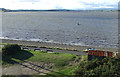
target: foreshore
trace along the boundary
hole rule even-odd
[[[107,51],[111,51],[114,52],[119,50],[116,48],[105,48],[99,47],[87,46],[83,46],[69,45],[64,44],[52,43],[42,42],[32,41],[28,41],[16,40],[4,39],[0,39],[1,42],[2,40],[2,43],[9,43],[14,44],[27,45],[32,45],[42,47],[52,47],[57,48],[70,49],[74,49],[78,51],[82,51],[87,48],[94,48],[100,50]]]

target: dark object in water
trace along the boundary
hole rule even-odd
[[[77,25],[81,25],[78,21]]]

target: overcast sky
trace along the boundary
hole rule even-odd
[[[90,9],[94,9],[105,8],[109,8],[113,9],[114,8],[118,8],[118,3],[120,0],[1,0],[0,3],[0,8],[13,9],[38,9],[42,10],[45,9],[43,10],[48,9],[70,9],[75,10],[84,9],[82,10]]]

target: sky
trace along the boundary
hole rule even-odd
[[[11,9],[32,9],[41,10],[56,9],[65,9],[78,10],[82,10],[97,9],[117,9],[118,7],[118,3],[120,0],[1,0],[0,3],[0,8]]]

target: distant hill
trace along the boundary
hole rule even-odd
[[[70,11],[72,10],[62,9],[57,9],[45,10],[25,10],[21,9],[23,10],[8,10],[8,12],[20,12],[25,11],[23,12],[32,11]]]
[[[6,11],[6,9],[2,8],[0,8],[0,11]]]
[[[112,11],[113,10],[118,10],[116,9],[101,9],[89,10],[75,10],[63,9],[56,9],[44,10],[36,10],[30,9],[32,10],[24,9],[14,10],[2,8],[0,8],[0,11],[5,12],[32,12],[45,11],[101,11],[108,10]]]

